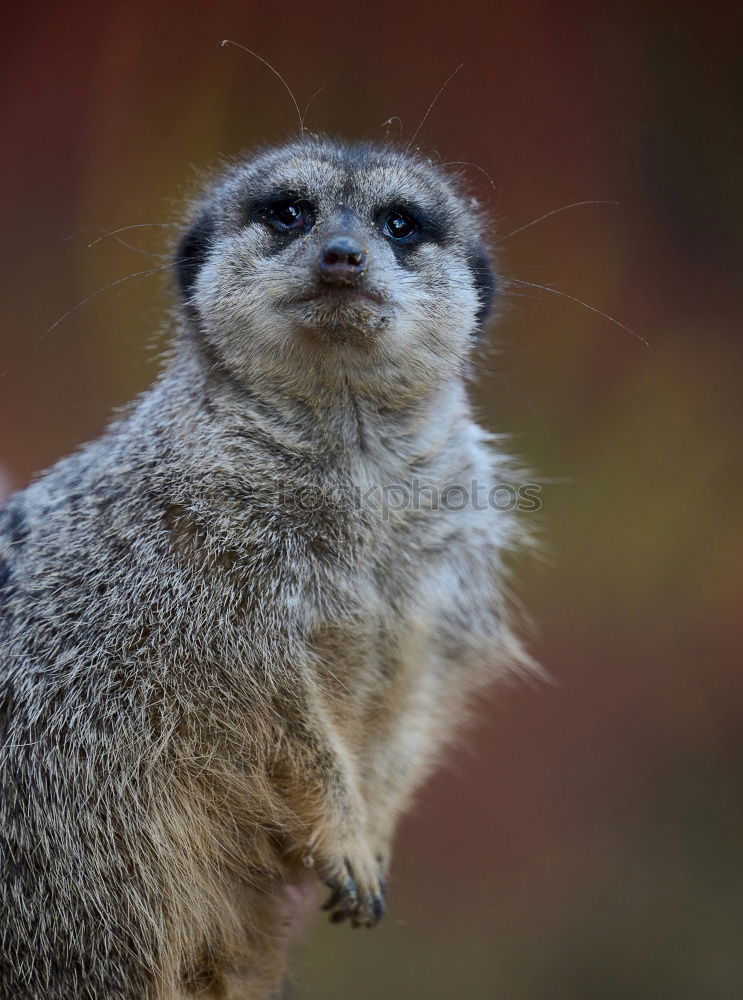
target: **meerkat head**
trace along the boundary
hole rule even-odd
[[[177,273],[188,327],[205,340],[232,374],[247,380],[270,377],[295,386],[311,372],[327,380],[351,375],[371,386],[376,378],[414,384],[458,375],[490,308],[494,284],[482,238],[482,225],[475,203],[461,194],[450,177],[428,160],[387,146],[339,143],[326,139],[308,139],[268,150],[231,169],[204,197],[177,253]]]

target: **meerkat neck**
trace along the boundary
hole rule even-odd
[[[459,380],[445,380],[408,395],[407,399],[381,394],[357,375],[340,374],[328,385],[316,382],[312,396],[306,392],[306,378],[302,382],[302,391],[293,391],[293,384],[258,375],[248,379],[236,376],[205,346],[188,345],[186,350],[176,351],[164,380],[177,386],[173,399],[183,406],[183,384],[189,385],[189,396],[203,413],[205,402],[218,439],[260,439],[279,453],[304,454],[315,463],[320,459],[326,468],[348,469],[349,464],[389,465],[391,461],[404,465],[428,459],[435,463],[439,453],[448,452],[459,428],[470,423],[470,406],[464,386]]]

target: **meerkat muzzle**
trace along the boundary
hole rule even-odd
[[[353,285],[359,280],[366,270],[367,262],[367,252],[354,237],[344,234],[330,236],[323,245],[318,258],[318,268],[321,280],[327,284],[338,285]]]

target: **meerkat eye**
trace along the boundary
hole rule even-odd
[[[314,209],[310,203],[301,199],[287,199],[268,206],[264,219],[279,232],[296,231],[306,232],[311,228],[315,220]]]
[[[411,217],[401,210],[393,209],[384,216],[382,223],[382,230],[385,235],[391,239],[398,241],[403,241],[408,240],[418,232],[418,227],[415,221]]]

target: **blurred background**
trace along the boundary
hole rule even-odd
[[[167,257],[185,198],[200,175],[223,157],[296,132],[292,102],[274,75],[249,55],[217,44],[228,37],[254,49],[284,73],[302,107],[317,93],[307,114],[307,129],[381,139],[387,119],[409,139],[445,78],[464,61],[421,129],[417,142],[441,161],[466,161],[470,186],[490,210],[503,273],[515,278],[482,362],[502,378],[479,377],[474,394],[485,425],[514,436],[514,449],[547,480],[539,520],[549,560],[519,567],[520,595],[539,627],[532,645],[552,680],[498,691],[403,827],[394,864],[391,914],[373,935],[317,924],[296,961],[299,999],[354,1000],[732,998],[743,996],[743,747],[741,439],[741,224],[743,220],[741,9],[739,4],[472,3],[268,4],[267,2],[73,2],[6,6],[0,45],[2,270],[0,345],[0,491],[18,485],[102,428],[112,410],[149,384],[165,339],[171,291]],[[650,350],[636,337],[550,288],[583,300],[648,339]],[[562,206],[595,199],[619,203],[568,208],[510,236],[511,232]],[[126,225],[135,229],[96,242],[104,233]]]

